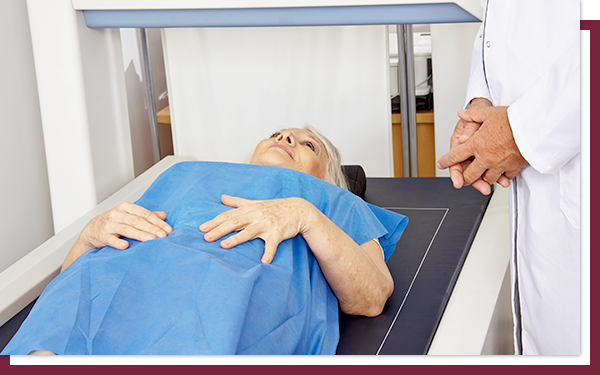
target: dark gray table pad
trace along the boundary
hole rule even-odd
[[[368,178],[365,200],[371,203],[408,216],[409,224],[388,264],[395,282],[395,289],[382,314],[375,318],[351,316],[340,313],[340,341],[337,354],[371,355],[376,354],[401,355],[413,355],[426,354],[433,338],[491,196],[485,196],[472,188],[454,189],[449,178]]]

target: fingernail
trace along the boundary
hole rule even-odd
[[[165,233],[169,233],[173,230],[172,229],[169,225],[164,225],[162,229],[163,229]]]
[[[150,234],[149,234],[145,236],[144,239],[145,240],[149,240],[154,239],[154,236]]]
[[[158,238],[161,238],[166,236],[166,233],[165,233],[161,231],[158,231],[155,233]]]
[[[228,247],[230,245],[230,241],[229,240],[225,240],[221,242],[221,245],[224,247]]]
[[[202,224],[199,228],[200,231],[206,232],[207,227],[206,224]]]

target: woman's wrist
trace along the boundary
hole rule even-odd
[[[313,228],[317,227],[322,219],[323,215],[321,211],[316,208],[312,203],[304,199],[300,198],[293,198],[298,200],[300,206],[298,210],[298,214],[301,220],[300,230],[299,233],[306,239],[311,233]]]
[[[88,244],[82,237],[82,235],[80,235],[66,256],[61,269],[61,272],[65,270],[68,266],[84,253],[93,247]]]

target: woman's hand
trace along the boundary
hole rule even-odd
[[[81,233],[80,237],[85,244],[91,248],[101,248],[107,246],[111,246],[118,249],[126,249],[129,245],[127,241],[121,239],[121,237],[125,237],[143,242],[144,241],[163,237],[172,232],[172,228],[164,221],[166,218],[166,213],[160,211],[152,212],[140,206],[127,202],[123,202],[116,207],[93,218],[86,226]]]
[[[290,198],[259,201],[255,201],[223,195],[221,199],[224,205],[236,208],[223,213],[200,226],[200,231],[205,232],[205,239],[211,243],[234,231],[240,232],[222,241],[221,246],[227,249],[255,238],[262,238],[265,242],[265,251],[261,263],[270,263],[275,255],[278,244],[284,240],[301,234],[318,261],[325,277],[339,301],[341,309],[348,314],[372,316],[376,316],[381,313],[387,300],[394,290],[394,283],[379,245],[372,240],[360,245],[355,242],[311,203],[301,198]]]
[[[166,213],[160,211],[152,212],[140,206],[127,202],[123,202],[116,207],[106,212],[95,217],[85,226],[76,242],[64,261],[62,269],[66,269],[72,262],[89,249],[94,248],[101,248],[108,246],[123,250],[129,246],[129,243],[120,237],[125,237],[143,242],[144,241],[164,237],[172,232],[172,228],[164,221],[166,218]]]
[[[303,233],[308,229],[309,213],[314,206],[302,198],[289,198],[269,200],[250,200],[224,195],[221,198],[223,204],[237,209],[227,211],[204,223],[199,227],[200,231],[205,232],[204,239],[209,242],[213,242],[234,231],[240,232],[222,241],[221,246],[227,249],[259,237],[265,241],[265,252],[260,262],[267,264],[271,262],[277,250],[278,245],[283,241]]]

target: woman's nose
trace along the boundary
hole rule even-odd
[[[287,131],[282,131],[277,139],[277,141],[281,142],[285,142],[289,144],[291,147],[295,146],[295,140],[293,134],[289,131],[285,130]]]

